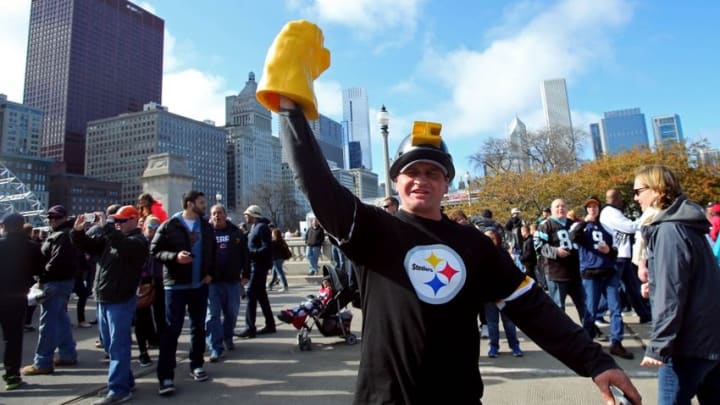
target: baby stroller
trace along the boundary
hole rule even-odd
[[[342,268],[338,269],[332,266],[323,265],[323,274],[330,278],[332,288],[334,292],[332,297],[327,303],[324,309],[317,314],[312,314],[307,318],[311,321],[306,321],[300,326],[297,338],[298,345],[301,351],[311,350],[311,339],[309,335],[315,325],[323,336],[341,336],[349,346],[357,343],[357,336],[350,332],[351,323],[353,315],[351,311],[344,308],[351,302],[355,304],[359,302],[359,290],[355,287],[357,283],[350,283],[347,270]]]

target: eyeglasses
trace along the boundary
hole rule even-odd
[[[633,192],[635,197],[639,196],[642,192],[648,189],[648,187],[640,187],[642,188],[633,189]]]

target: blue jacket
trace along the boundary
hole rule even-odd
[[[579,246],[580,273],[593,269],[614,269],[617,255],[617,251],[612,249],[613,243],[613,238],[611,234],[606,231],[599,222],[581,222],[574,223],[571,229],[570,234],[572,241]],[[610,252],[604,254],[599,251],[601,241],[611,248]]]
[[[256,223],[252,225],[251,229],[248,235],[248,248],[252,271],[264,270],[268,270],[272,268],[272,242],[271,231],[269,227],[269,220],[265,218],[258,218]]]

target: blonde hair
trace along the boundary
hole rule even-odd
[[[659,194],[658,198],[651,205],[660,209],[665,209],[671,205],[676,198],[683,194],[683,191],[678,178],[670,169],[662,165],[647,165],[637,168],[635,175],[637,180],[645,186]]]

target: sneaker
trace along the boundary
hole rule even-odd
[[[599,318],[594,321],[594,322],[597,327],[606,327],[610,325],[604,318]]]
[[[95,343],[95,348],[102,349],[104,348],[103,344],[100,340],[96,340]]]
[[[226,340],[225,342],[225,346],[228,351],[232,351],[235,350],[235,346],[233,341],[232,343],[232,340]]]
[[[516,347],[512,349],[512,356],[515,357],[522,357],[524,356],[524,352],[518,347]]]
[[[4,376],[4,379],[6,383],[5,389],[8,391],[14,390],[20,388],[24,383],[20,376]]]
[[[277,290],[277,292],[282,293],[282,292],[286,292],[288,291],[288,287],[281,287],[281,288]]]
[[[210,355],[209,360],[211,363],[215,363],[219,361],[220,357],[222,357],[222,352],[219,352],[215,350],[212,350]]]
[[[141,367],[148,367],[152,365],[152,361],[148,353],[144,352],[139,355],[138,359]]]
[[[21,370],[21,374],[26,376],[50,374],[54,372],[54,368],[38,368],[34,364],[23,367]]]
[[[170,395],[174,393],[175,391],[175,387],[172,379],[166,379],[161,382],[160,381],[160,386],[158,390],[158,394],[162,396]]]
[[[106,405],[117,404],[129,401],[132,397],[132,393],[129,393],[125,396],[109,395],[99,400],[94,402],[93,405]]]
[[[483,324],[482,326],[481,324],[481,338],[485,339],[489,338],[489,335],[488,326]]]
[[[630,352],[625,349],[621,343],[622,342],[615,342],[611,344],[609,352],[613,355],[616,356],[629,360],[634,358],[634,354]]]
[[[93,325],[94,325],[98,324],[98,320],[96,319],[89,322],[89,323]]]
[[[53,361],[54,366],[72,366],[77,365],[78,362],[77,359],[63,359],[55,357]]]
[[[488,357],[491,358],[497,358],[498,356],[498,348],[492,347],[491,347],[488,352]]]
[[[277,333],[276,332],[276,327],[274,326],[265,326],[257,332],[258,335],[271,334]]]
[[[91,328],[93,325],[86,321],[82,321],[84,322],[79,322],[77,326],[80,328]]]
[[[190,372],[190,376],[196,381],[200,382],[208,380],[208,375],[204,370],[203,368],[199,367],[194,369]]]

